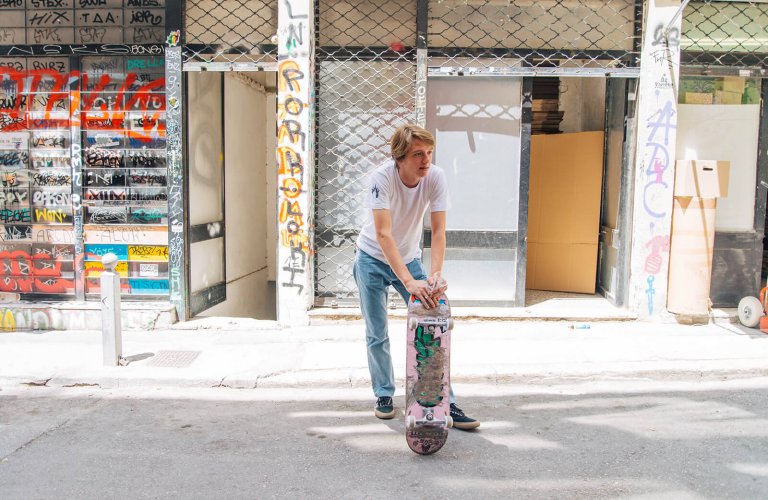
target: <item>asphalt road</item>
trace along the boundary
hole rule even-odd
[[[8,386],[0,388],[0,496],[4,499],[72,498],[330,498],[475,498],[768,499],[768,378],[736,378],[724,380],[570,380],[496,386],[456,386],[460,406],[483,422],[476,432],[452,430],[447,445],[433,457],[413,455],[404,442],[402,415],[391,421],[378,421],[372,414],[373,399],[366,390],[193,389],[158,389],[104,390],[94,387],[60,388]],[[395,402],[402,410],[403,398],[398,395]]]

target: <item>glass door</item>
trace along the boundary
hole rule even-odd
[[[427,96],[427,128],[436,135],[434,162],[446,172],[453,206],[447,214],[447,247],[443,273],[449,283],[449,295],[454,305],[473,305],[512,306],[521,304],[522,297],[516,297],[519,242],[518,227],[520,204],[521,122],[522,112],[521,99],[523,78],[519,77],[433,77],[428,79]],[[424,264],[429,272],[431,234],[428,228],[425,235]]]

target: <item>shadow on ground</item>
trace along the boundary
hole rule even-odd
[[[484,422],[478,432],[452,430],[447,445],[433,457],[413,455],[404,442],[402,416],[386,422],[374,419],[367,391],[298,391],[217,389],[177,392],[148,389],[141,392],[96,389],[6,388],[0,394],[0,480],[4,498],[104,498],[118,495],[133,498],[391,498],[396,497],[491,498],[765,498],[768,491],[768,381],[750,382],[665,387],[608,390],[595,386],[462,388],[461,407]],[[402,410],[402,396],[395,401]]]

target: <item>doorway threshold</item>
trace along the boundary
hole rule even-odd
[[[486,321],[540,320],[547,321],[631,321],[637,319],[637,315],[629,310],[612,305],[604,296],[596,294],[585,294],[526,290],[526,307],[510,307],[452,306],[453,318]],[[345,320],[354,321],[363,320],[359,307],[338,308],[318,307],[309,312],[311,324]],[[405,319],[407,309],[400,307],[389,310],[388,315],[391,319]]]

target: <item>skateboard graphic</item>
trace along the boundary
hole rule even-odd
[[[412,451],[424,455],[435,453],[445,444],[448,436],[448,430],[453,424],[450,412],[450,336],[453,326],[450,305],[444,293],[437,298],[438,306],[428,310],[422,302],[412,296],[408,304],[407,321],[406,393],[405,430],[408,445]]]

